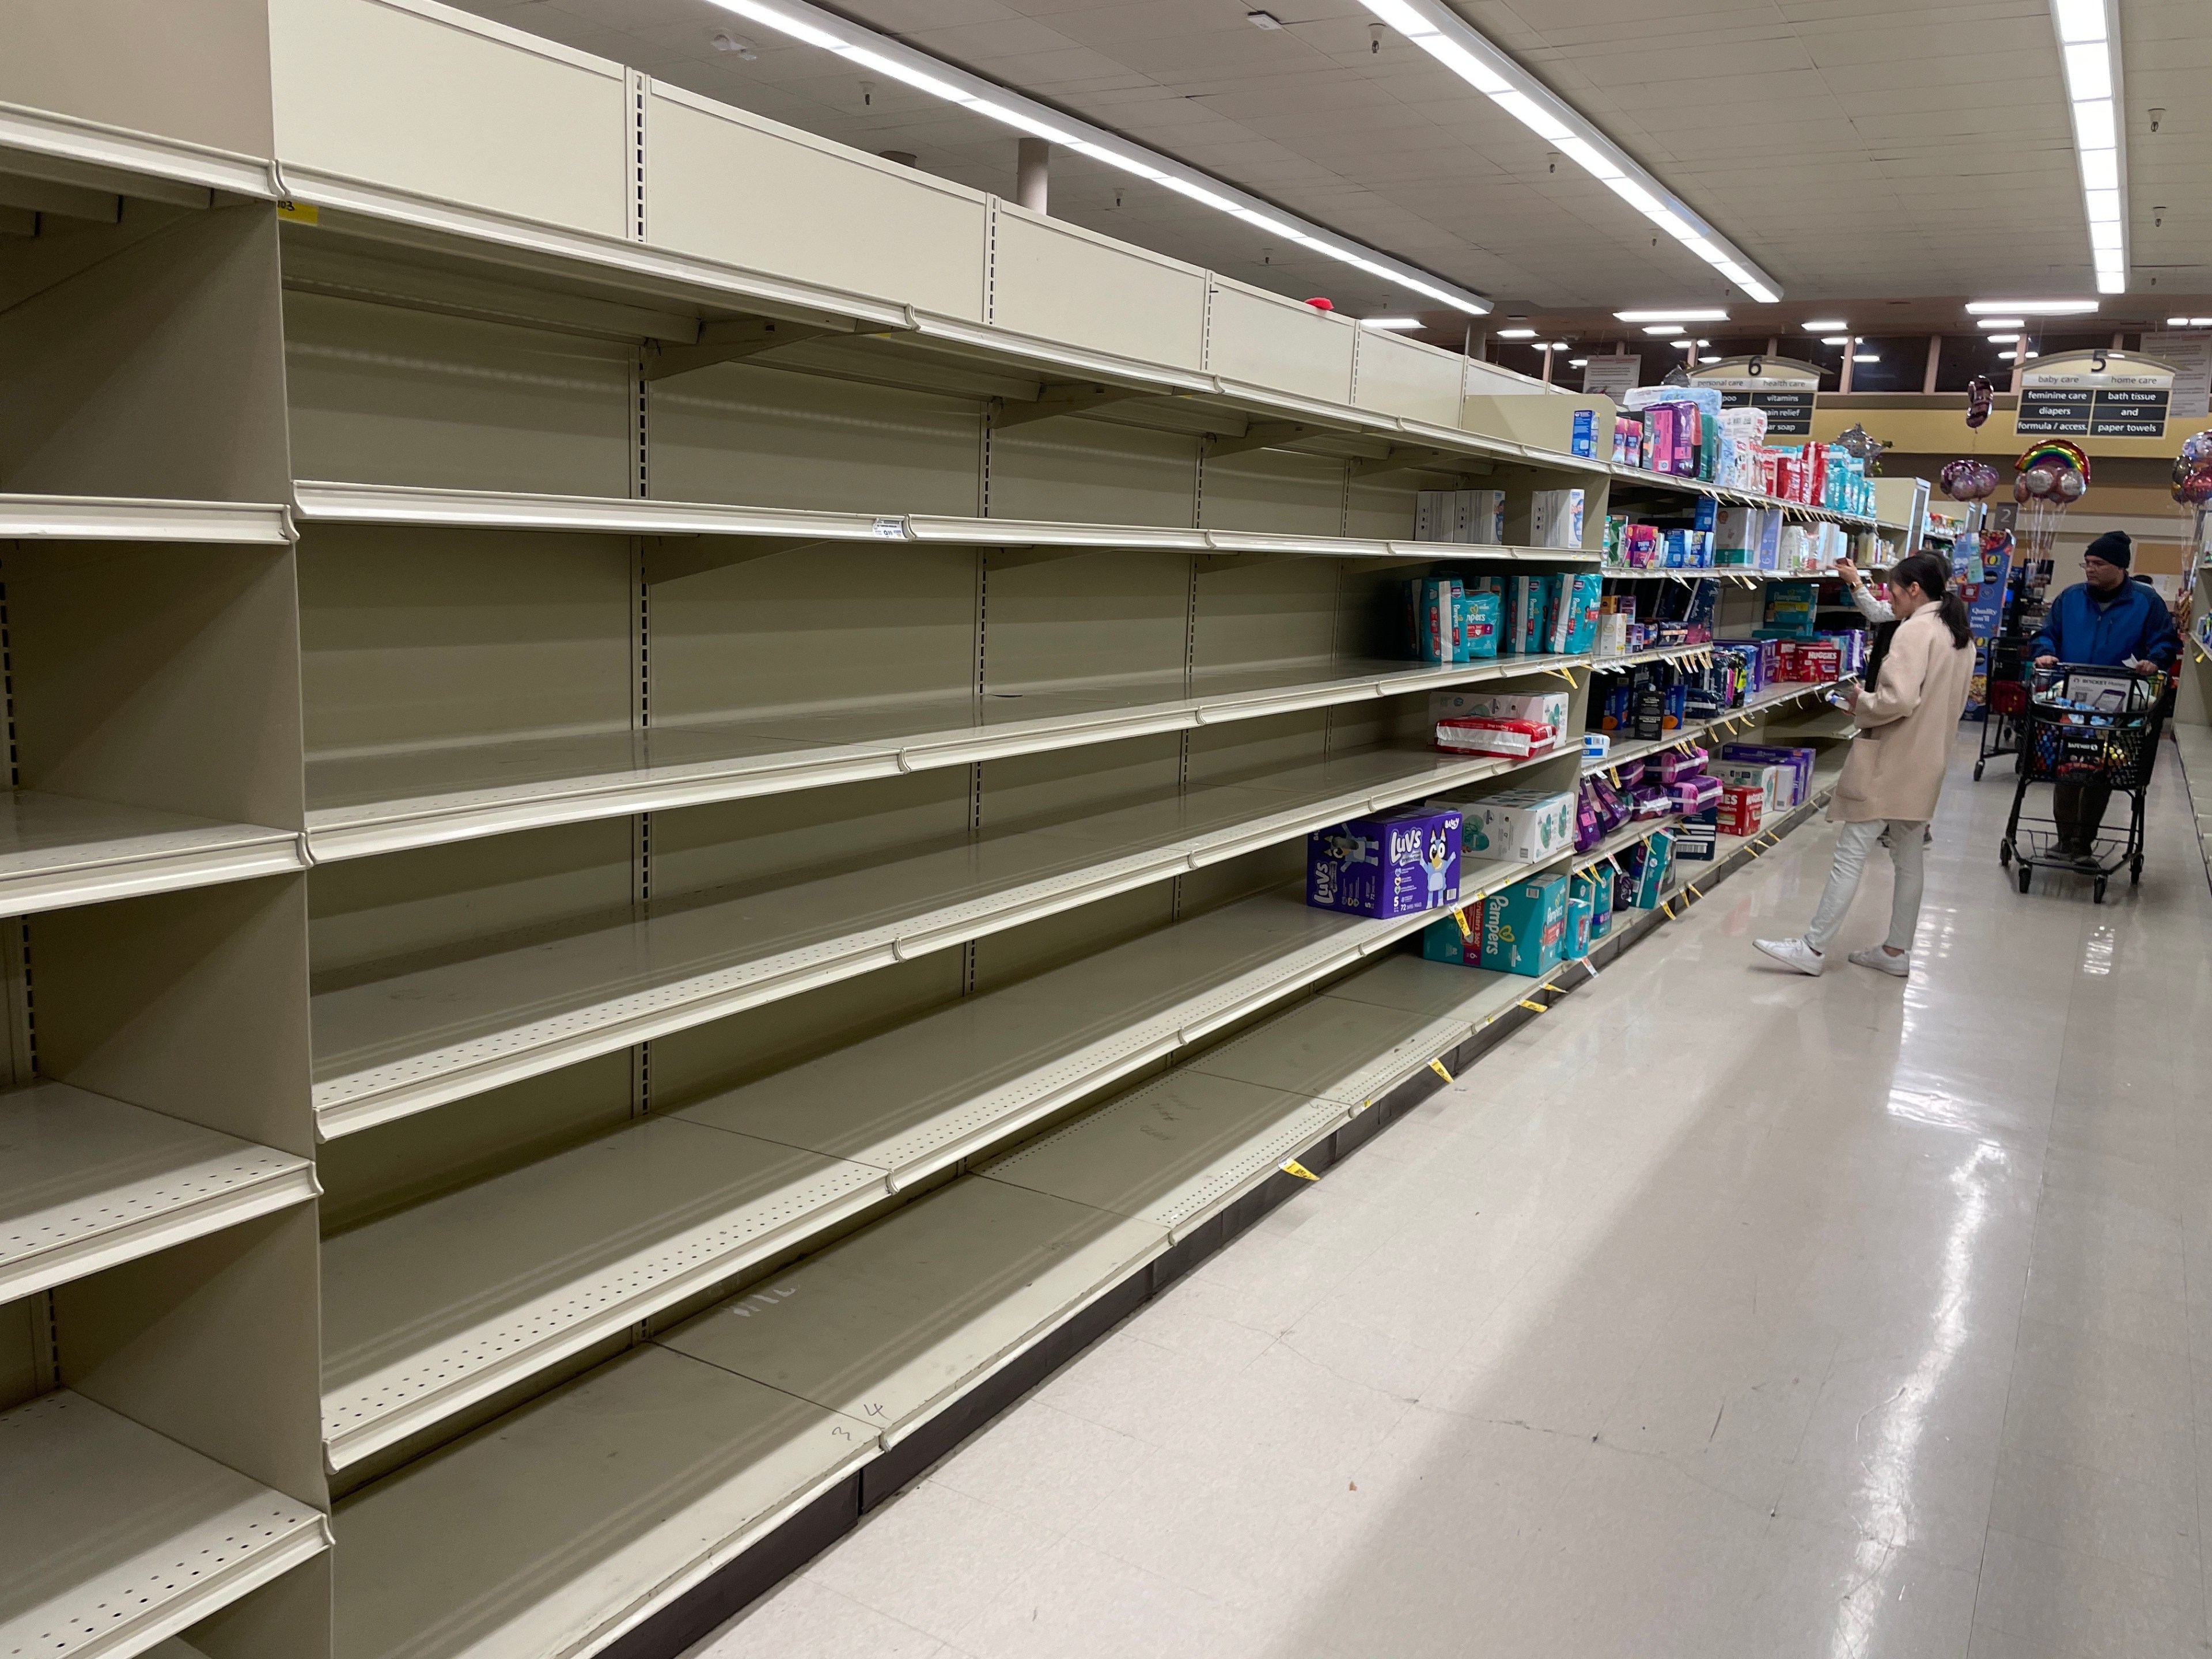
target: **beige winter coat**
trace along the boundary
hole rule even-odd
[[[1975,657],[1972,646],[1955,647],[1936,604],[1923,605],[1898,626],[1875,689],[1860,695],[1852,714],[1859,731],[1829,806],[1831,821],[1926,820],[1932,817],[1963,709]]]

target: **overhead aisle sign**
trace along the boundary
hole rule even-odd
[[[1719,360],[1689,371],[1688,378],[1692,385],[1721,390],[1724,408],[1747,406],[1762,409],[1767,415],[1767,439],[1810,439],[1821,370],[1815,365],[1777,356],[1754,356]]]
[[[2163,438],[2177,373],[2173,365],[2157,358],[2102,349],[2067,353],[2039,361],[2023,374],[2016,428],[2021,436]]]

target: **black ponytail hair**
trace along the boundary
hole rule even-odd
[[[1939,615],[1952,635],[1955,649],[1966,647],[1970,639],[1967,609],[1961,597],[1948,588],[1949,566],[1946,561],[1932,554],[1918,553],[1899,562],[1889,573],[1889,580],[1899,586],[1917,587],[1927,599],[1939,605]]]

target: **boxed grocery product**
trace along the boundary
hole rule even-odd
[[[1720,832],[1735,837],[1747,837],[1759,833],[1763,823],[1765,793],[1763,787],[1738,783],[1723,783],[1717,808],[1717,825]]]
[[[1602,939],[1609,933],[1612,923],[1614,902],[1614,881],[1610,866],[1601,866],[1583,877],[1591,883],[1592,919],[1592,941]]]
[[[1530,546],[1559,549],[1579,549],[1583,546],[1585,490],[1579,488],[1533,491],[1530,514]]]
[[[1547,751],[1558,740],[1549,726],[1539,722],[1480,716],[1449,719],[1435,723],[1436,745],[1449,752],[1524,758]]]
[[[1565,612],[1567,623],[1558,648],[1571,653],[1591,652],[1596,644],[1600,605],[1602,597],[1602,575],[1595,570],[1570,574],[1565,581]]]
[[[1724,757],[1711,763],[1711,773],[1722,781],[1724,791],[1732,787],[1756,792],[1759,816],[1763,818],[1775,814],[1781,807],[1782,798],[1789,790],[1784,769],[1763,763],[1730,761]]]
[[[1420,489],[1416,492],[1414,539],[1422,542],[1442,542],[1449,539],[1453,510],[1450,504],[1455,492],[1436,489]]]
[[[1565,933],[1562,946],[1563,959],[1577,960],[1588,955],[1591,943],[1592,901],[1587,893],[1577,893],[1576,879],[1569,882]]]
[[[1582,738],[1583,750],[1586,759],[1603,760],[1609,751],[1613,739],[1602,732],[1586,732]]]
[[[1718,835],[1717,807],[1708,807],[1701,811],[1686,815],[1675,831],[1674,854],[1676,859],[1687,861],[1711,862],[1716,858]]]
[[[1595,409],[1583,409],[1573,411],[1571,444],[1572,454],[1578,458],[1589,459],[1595,457],[1597,414]]]
[[[1407,915],[1457,901],[1461,860],[1461,816],[1455,809],[1407,811],[1350,821],[1313,832],[1308,838],[1307,902],[1315,907],[1381,918]]]
[[[1450,493],[1456,502],[1452,539],[1461,543],[1489,545],[1502,544],[1504,541],[1505,494],[1502,489],[1463,489]]]
[[[1436,723],[1455,719],[1483,717],[1539,723],[1549,728],[1555,743],[1565,738],[1571,696],[1566,692],[1510,693],[1476,690],[1431,692],[1429,699],[1429,719]]]
[[[1795,809],[1810,798],[1812,773],[1818,752],[1813,749],[1743,744],[1723,744],[1721,756],[1723,761],[1747,762],[1782,768],[1786,775],[1784,793],[1775,804],[1785,809]]]
[[[1481,968],[1537,976],[1557,966],[1564,944],[1568,883],[1562,874],[1514,885],[1485,900],[1480,932]]]
[[[1571,846],[1575,834],[1577,794],[1565,791],[1512,790],[1479,798],[1426,803],[1431,810],[1449,809],[1460,812],[1462,820],[1462,843],[1467,859],[1531,860],[1545,859]]]
[[[1656,907],[1664,893],[1672,871],[1674,839],[1667,830],[1655,831],[1648,839],[1628,849],[1621,859],[1622,874],[1616,884],[1616,905],[1648,909]]]

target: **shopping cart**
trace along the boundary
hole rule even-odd
[[[1978,757],[1972,771],[1975,781],[1981,781],[1987,761],[2008,754],[2021,753],[2028,726],[2030,685],[2024,673],[1999,677],[1993,654],[1992,671],[1985,683],[1985,702]]]
[[[2094,899],[2102,903],[2109,878],[2126,866],[2132,885],[2139,882],[2142,866],[2145,800],[2160,736],[2163,678],[2156,671],[2076,665],[2036,670],[2030,685],[2015,794],[2000,852],[2001,865],[2018,865],[2019,890],[2027,893],[2036,866],[2070,871],[2094,878]],[[2124,835],[2097,834],[2086,857],[2059,850],[2057,818],[2024,818],[2028,787],[2036,783],[2110,791],[2129,796],[2130,810]]]

